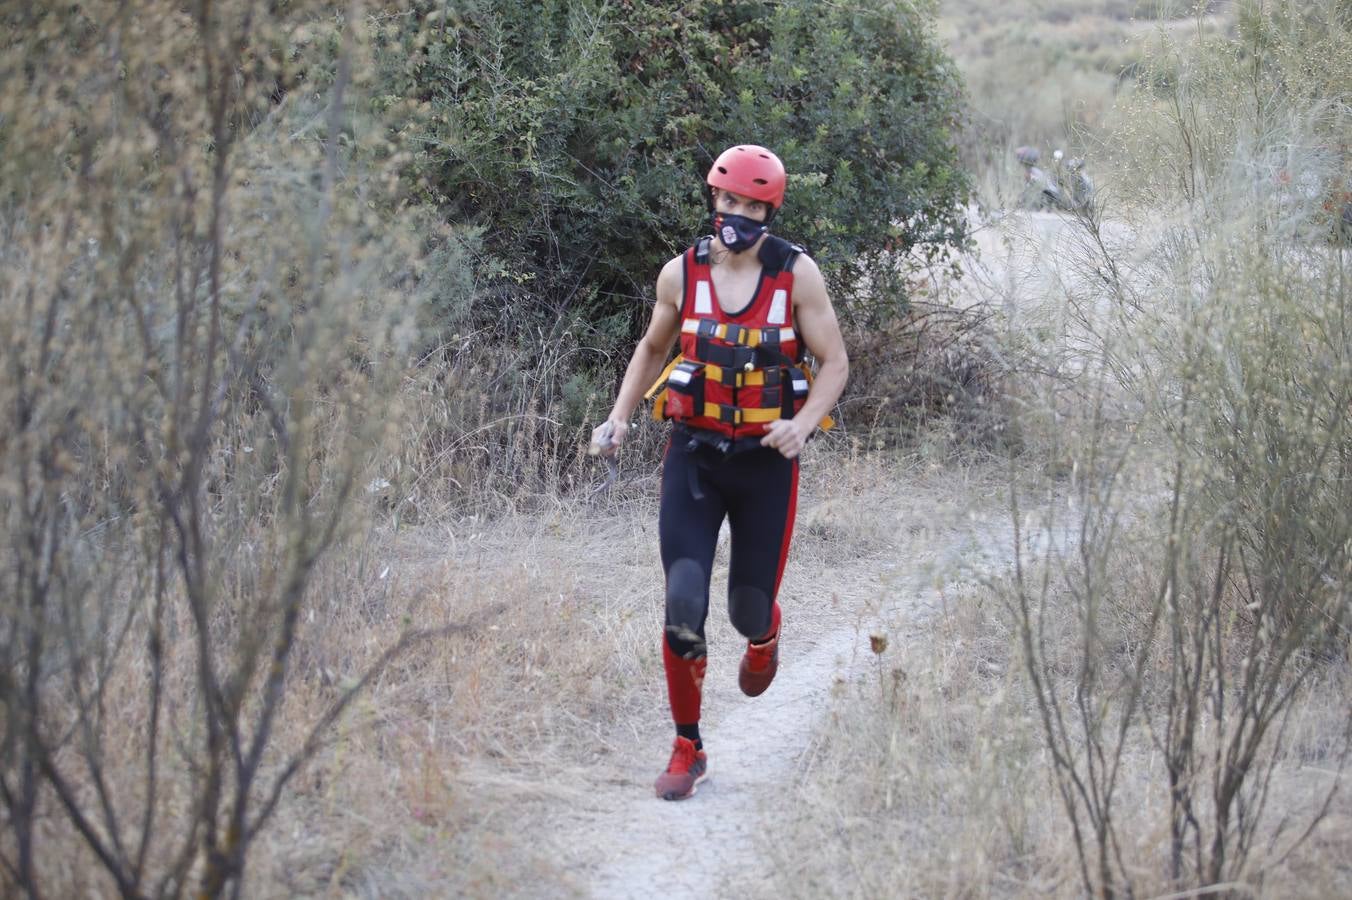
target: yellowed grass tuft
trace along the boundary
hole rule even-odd
[[[865,666],[856,681],[842,687],[838,702],[804,758],[789,817],[761,847],[774,864],[772,882],[754,896],[931,897],[1077,897],[1083,895],[1074,850],[1021,661],[1018,639],[1002,597],[1008,586],[1000,581],[951,589],[933,619],[920,623],[909,617],[885,621],[876,634],[886,639],[875,666]],[[1271,896],[1336,896],[1352,889],[1352,876],[1343,864],[1352,841],[1352,800],[1343,791],[1314,838],[1282,860],[1339,775],[1339,757],[1346,749],[1346,694],[1352,686],[1352,671],[1343,663],[1307,689],[1292,716],[1290,749],[1275,775],[1268,833],[1272,849],[1259,864],[1267,867],[1262,883]],[[1158,755],[1147,732],[1137,731],[1126,750],[1116,809],[1120,828],[1129,838],[1125,853],[1138,890],[1167,894],[1167,804]],[[1068,651],[1060,677],[1071,683],[1075,675],[1070,654],[1076,629],[1074,599],[1062,591],[1048,621],[1047,646]],[[1147,586],[1153,576],[1140,557],[1124,552],[1114,575]],[[1124,654],[1137,624],[1126,609],[1118,621]]]

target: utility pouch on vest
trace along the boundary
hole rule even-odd
[[[672,418],[691,417],[702,414],[704,407],[704,388],[705,380],[702,364],[690,361],[680,361],[673,367],[667,377],[664,416]]]
[[[761,381],[760,406],[768,408],[777,407],[783,408],[783,398],[787,385],[785,377],[785,369],[781,367],[775,367],[761,370]]]

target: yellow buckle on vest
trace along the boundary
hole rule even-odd
[[[736,388],[764,386],[766,378],[764,369],[754,369],[748,372],[734,370],[712,364],[705,364],[704,371],[708,380]],[[731,381],[725,380],[729,374],[733,377]]]
[[[734,427],[743,424],[745,410],[737,407],[707,402],[704,405],[704,416]]]
[[[762,424],[777,420],[782,417],[779,407],[769,408],[746,408],[706,402],[704,408],[705,417],[736,427],[745,424]]]

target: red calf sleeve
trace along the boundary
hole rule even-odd
[[[702,656],[692,660],[684,659],[673,651],[663,635],[662,642],[664,664],[668,688],[669,700],[674,722],[679,725],[697,724],[700,717],[702,687],[708,658]]]

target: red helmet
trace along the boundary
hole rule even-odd
[[[778,209],[783,203],[787,178],[784,166],[778,157],[768,149],[755,145],[737,145],[726,150],[715,160],[705,180],[711,188],[720,188],[756,200],[766,202],[774,209]]]

